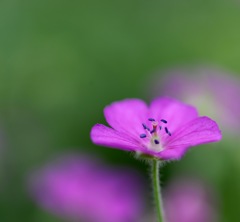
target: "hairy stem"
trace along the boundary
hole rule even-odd
[[[164,222],[164,216],[162,202],[161,191],[160,186],[159,169],[159,161],[157,160],[153,160],[152,167],[152,177],[153,187],[155,202],[156,206],[157,220],[159,222]]]

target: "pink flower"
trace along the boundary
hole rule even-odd
[[[169,70],[163,73],[163,75],[154,80],[155,89],[154,92],[154,96],[165,95],[172,96],[195,106],[199,109],[200,113],[204,113],[213,118],[220,124],[221,128],[234,134],[238,134],[240,127],[240,104],[239,100],[240,90],[240,80],[235,76],[218,69],[199,67],[193,68],[179,68]]]
[[[210,192],[199,182],[192,180],[187,179],[179,181],[175,181],[169,188],[168,187],[164,196],[165,204],[165,211],[168,222],[212,222],[216,221],[215,209],[214,202],[211,197]]]
[[[215,142],[221,140],[221,133],[216,123],[208,117],[199,117],[195,108],[170,98],[159,98],[152,101],[149,107],[142,100],[136,99],[128,99],[121,101],[115,102],[105,108],[104,113],[106,120],[111,127],[108,127],[101,124],[96,124],[91,131],[91,139],[96,144],[135,152],[140,155],[145,155],[157,158],[163,160],[168,160],[179,159],[184,155],[188,148],[194,146],[206,143]]]
[[[52,213],[71,221],[106,222],[136,222],[141,215],[141,211],[143,206],[142,194],[139,177],[128,169],[111,169],[87,157],[80,157],[75,155],[73,156],[64,157],[48,165],[34,173],[30,180],[30,191],[32,196],[41,207]]]

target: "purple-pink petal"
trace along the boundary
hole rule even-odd
[[[188,178],[182,178],[181,180],[177,180],[170,184],[170,185],[167,189],[164,194],[164,199],[166,216],[169,222],[212,222],[216,221],[216,216],[215,211],[216,209],[215,202],[212,197],[212,193],[209,192],[209,187],[207,187],[200,181]]]
[[[129,151],[140,151],[143,149],[140,145],[137,140],[135,140],[129,136],[125,133],[117,131],[109,127],[105,126],[101,124],[97,124],[92,128],[90,136],[93,142],[98,145],[110,147],[114,148],[118,148]]]
[[[159,154],[161,158],[168,159],[178,159],[182,157],[188,148],[194,146],[206,143],[216,142],[220,140],[221,140],[222,136],[221,137],[221,132],[216,122],[207,117],[200,117],[193,120],[184,126],[182,127],[177,131],[175,133],[167,142],[166,147],[167,145],[167,149],[163,151]]]
[[[131,135],[139,137],[139,136],[143,131],[142,123],[146,122],[147,118],[148,110],[148,108],[145,102],[139,99],[126,99],[124,100],[115,102],[105,107],[104,112],[105,117],[109,125],[113,128],[119,132],[129,133],[127,134]]]
[[[30,177],[29,186],[30,193],[33,198],[42,208],[68,221],[83,221],[106,222],[130,222],[137,221],[141,214],[143,204],[142,197],[142,184],[140,179],[136,173],[128,169],[120,169],[104,166],[103,164],[92,159],[87,156],[79,156],[75,154],[74,155],[64,156],[41,169],[37,171]]]
[[[159,98],[152,101],[150,107],[150,113],[151,117],[155,118],[158,120],[164,119],[168,121],[167,125],[172,134],[173,133],[181,126],[194,119],[198,116],[197,110],[193,107],[180,102],[177,100],[171,98],[165,97],[161,97],[163,98]]]

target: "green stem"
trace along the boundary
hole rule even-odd
[[[152,176],[153,186],[155,202],[156,206],[156,210],[158,222],[164,222],[164,215],[163,211],[162,200],[160,186],[159,169],[159,161],[157,160],[153,160],[152,167]]]

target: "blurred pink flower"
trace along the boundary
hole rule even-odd
[[[214,203],[210,194],[204,185],[196,181],[187,179],[186,180],[176,181],[167,189],[164,196],[165,204],[165,211],[168,222],[212,222],[216,221],[216,215]]]
[[[104,114],[108,123],[112,128],[97,123],[92,129],[91,136],[92,141],[96,144],[120,149],[129,151],[133,151],[140,155],[145,155],[163,160],[169,160],[180,159],[185,153],[189,147],[206,143],[215,142],[221,140],[221,133],[216,123],[208,117],[199,117],[197,111],[194,107],[185,104],[173,99],[164,97],[156,99],[151,102],[150,107],[148,107],[144,101],[137,99],[128,99],[112,103],[112,104],[104,108]]]
[[[205,68],[178,68],[163,72],[161,77],[158,77],[158,80],[154,79],[154,82],[151,86],[154,90],[154,96],[162,95],[175,97],[197,107],[201,114],[205,114],[216,120],[220,125],[223,130],[228,130],[232,133],[239,134],[240,126],[240,100],[238,99],[240,94],[240,81],[237,77],[217,69]],[[153,84],[156,86],[152,87]]]
[[[30,178],[30,193],[37,203],[46,210],[71,221],[96,222],[136,222],[141,215],[143,205],[141,181],[135,173],[129,171],[129,169],[111,169],[108,167],[85,156],[75,156],[64,157],[55,161],[34,173]]]

